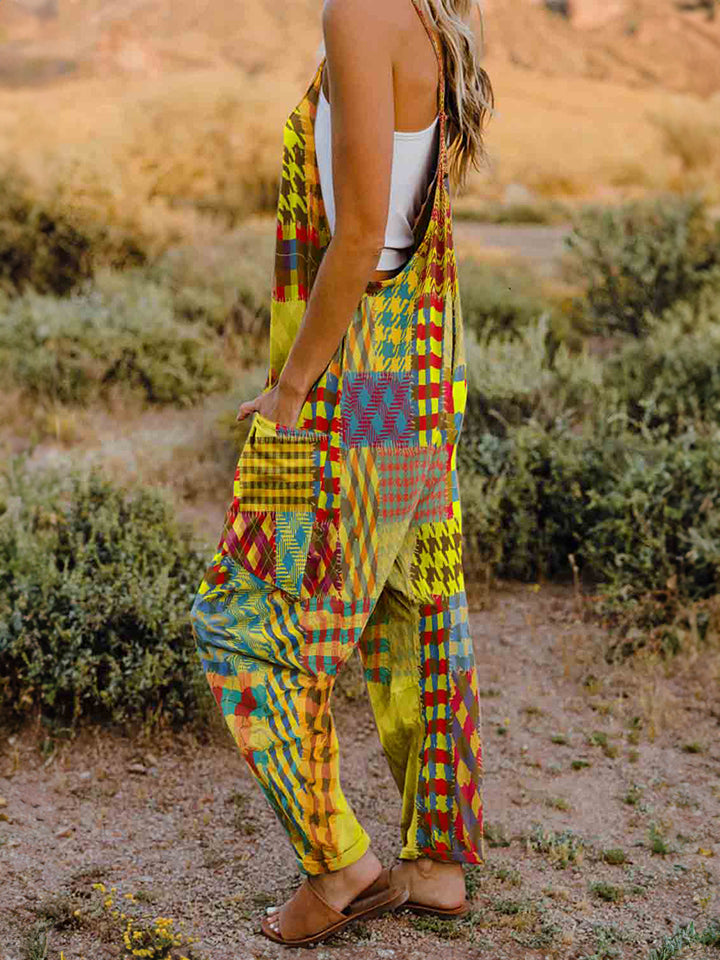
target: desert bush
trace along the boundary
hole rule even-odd
[[[174,316],[172,298],[167,290],[136,275],[106,273],[94,283],[88,283],[69,297],[60,299],[30,291],[6,303],[0,316],[0,370],[12,382],[34,397],[70,403],[84,403],[107,392],[113,385],[140,393],[148,402],[186,405],[228,384],[228,378],[219,358],[217,344],[208,340],[207,332],[201,325],[178,321]]]
[[[496,339],[481,345],[471,330],[466,333],[466,345],[468,380],[468,397],[461,457],[471,451],[475,438],[489,432],[503,437],[513,428],[532,420],[548,427],[560,420],[570,423],[580,422],[590,412],[596,409],[603,393],[603,366],[599,359],[590,355],[586,349],[578,353],[556,340],[549,315],[544,313],[526,325],[521,336],[510,340]]]
[[[613,595],[631,603],[650,593],[672,593],[674,597],[691,601],[709,597],[720,591],[720,460],[717,455],[719,431],[702,435],[691,429],[685,434],[662,442],[656,437],[634,453],[619,470],[609,466],[602,485],[587,490],[593,520],[578,552]]]
[[[64,295],[76,287],[100,266],[112,266],[119,269],[144,264],[148,257],[147,245],[143,238],[87,213],[83,216],[70,204],[63,201],[53,189],[40,190],[26,177],[11,166],[4,166],[0,172],[0,289],[12,295],[30,288],[42,293]]]
[[[644,340],[631,342],[604,363],[602,378],[603,388],[614,396],[619,409],[623,410],[632,426],[652,429],[670,435],[679,433],[699,420],[720,423],[720,328],[719,285],[717,292],[707,289],[708,301],[705,309],[698,311],[686,303],[678,304],[667,313],[665,322]]]
[[[496,559],[495,571],[502,577],[534,581],[539,577],[566,577],[571,571],[569,555],[577,553],[592,523],[590,490],[602,488],[609,471],[608,460],[622,455],[618,450],[618,437],[609,436],[602,442],[576,435],[564,423],[547,430],[534,421],[516,428],[506,439],[488,435],[476,438],[472,455],[466,451],[461,460],[461,489],[470,492],[463,509],[469,552]]]
[[[0,712],[7,719],[39,714],[55,722],[72,726],[83,718],[118,723],[138,719],[183,722],[197,715],[205,701],[207,687],[197,661],[187,615],[203,569],[203,558],[194,549],[188,532],[176,523],[172,507],[156,493],[146,489],[123,490],[96,475],[68,479],[52,474],[29,474],[15,461],[0,480]]]
[[[24,100],[22,121],[6,120],[3,130],[6,155],[17,159],[41,194],[52,193],[63,209],[72,210],[85,222],[100,223],[136,238],[151,259],[173,244],[185,242],[189,236],[203,242],[208,232],[233,227],[253,212],[273,212],[277,202],[282,150],[282,127],[290,106],[301,98],[297,81],[270,71],[247,77],[232,66],[164,72],[156,78],[78,82],[71,92],[58,86],[35,100]]]
[[[490,434],[476,436],[474,446],[459,456],[461,493],[467,496],[463,507],[468,552],[494,564],[498,575],[524,580],[569,576],[572,553],[589,581],[604,585],[608,596],[632,603],[646,594],[666,590],[670,580],[675,599],[697,600],[720,591],[720,461],[717,456],[718,430],[693,431],[663,440],[656,434],[639,435],[624,428],[622,419],[611,417],[586,423],[580,432],[558,423],[550,430],[530,421],[503,438]]]
[[[585,285],[586,293],[576,306],[589,314],[599,333],[621,332],[636,337],[645,336],[667,309],[681,301],[694,302],[720,265],[720,230],[710,224],[702,201],[696,197],[673,197],[647,202],[635,202],[614,208],[588,208],[577,216],[572,233],[567,240],[567,277]]]
[[[203,323],[217,333],[231,332],[243,335],[259,335],[268,332],[270,316],[270,301],[275,237],[271,229],[254,230],[240,228],[224,235],[211,243],[178,245],[167,250],[148,270],[148,277],[171,291],[175,315],[179,318]]]
[[[709,114],[704,103],[700,106],[695,104],[692,111],[686,102],[681,110],[650,113],[648,120],[658,130],[665,151],[679,161],[683,176],[686,177],[703,172],[713,172],[716,167],[720,148],[720,124],[715,116]]]
[[[583,440],[564,427],[548,431],[529,423],[514,432],[511,454],[502,475],[502,558],[497,571],[504,577],[525,580],[568,576],[571,571],[569,556],[577,553],[592,523],[590,491],[603,484],[612,450],[601,445]]]
[[[91,240],[70,221],[67,215],[52,209],[52,204],[39,202],[32,197],[27,184],[16,173],[6,172],[0,179],[0,288],[9,293],[15,293],[30,287],[42,293],[64,295],[91,273]]]
[[[499,339],[507,340],[520,337],[528,324],[550,309],[548,301],[537,293],[537,280],[527,272],[516,268],[500,267],[483,263],[472,259],[460,261],[458,268],[463,317],[466,328],[473,332],[479,341],[484,343]]]
[[[497,224],[525,224],[544,225],[568,222],[569,212],[566,204],[555,200],[537,200],[530,196],[527,200],[507,201],[480,201],[476,199],[465,200],[456,198],[453,210],[454,220],[459,221],[464,220],[474,222]]]

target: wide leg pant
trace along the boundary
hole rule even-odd
[[[479,863],[483,861],[480,708],[461,563],[461,524],[453,438],[441,428],[459,418],[452,401],[464,388],[464,368],[437,364],[445,376],[443,417],[434,418],[431,408],[436,391],[413,389],[413,378],[380,373],[367,360],[368,316],[359,310],[343,350],[313,395],[311,416],[299,421],[322,429],[288,429],[257,415],[238,464],[234,494],[219,547],[196,596],[191,616],[203,669],[233,737],[290,838],[301,869],[309,875],[336,870],[355,862],[366,850],[370,840],[351,809],[340,787],[338,745],[329,702],[337,675],[357,646],[360,654],[381,742],[402,798],[401,857]],[[411,409],[427,394],[429,413],[423,421]],[[439,357],[457,355],[440,347],[453,333],[440,331]],[[378,328],[383,318],[376,310],[373,340],[382,343]],[[363,369],[352,371],[356,356],[366,357]]]

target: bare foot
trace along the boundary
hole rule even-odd
[[[452,909],[464,903],[466,899],[465,881],[462,866],[457,863],[448,863],[425,858],[411,861],[405,860],[392,867],[392,881],[394,885],[405,885],[409,891],[409,901],[431,907]]]
[[[340,870],[329,873],[313,876],[312,883],[318,894],[331,906],[341,912],[363,891],[373,884],[382,872],[382,865],[373,852],[368,850],[358,861]],[[279,934],[279,907],[270,907],[267,911],[269,918],[269,925]]]

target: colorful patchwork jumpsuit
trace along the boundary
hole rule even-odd
[[[208,681],[233,737],[290,838],[302,872],[311,875],[341,869],[364,855],[370,839],[352,812],[339,783],[338,743],[329,704],[336,676],[358,647],[381,742],[402,798],[401,859],[425,857],[475,864],[483,862],[482,763],[479,699],[461,562],[461,517],[455,455],[466,397],[462,323],[454,254],[447,168],[442,53],[418,6],[440,62],[440,145],[435,177],[415,227],[415,253],[396,277],[369,284],[335,355],[308,395],[295,428],[289,428],[256,415],[236,469],[234,490],[218,549],[202,581],[191,614],[198,652]],[[317,270],[330,239],[315,157],[314,123],[324,63],[286,124],[278,211],[268,387],[275,383],[295,338]]]

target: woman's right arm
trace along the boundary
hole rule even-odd
[[[331,88],[333,177],[336,214],[335,230],[318,271],[300,328],[275,388],[239,408],[243,417],[258,409],[266,418],[294,426],[307,394],[327,366],[342,339],[376,267],[384,243],[389,204],[394,132],[393,37],[397,35],[391,5],[384,0],[326,0],[323,13],[323,28]]]

